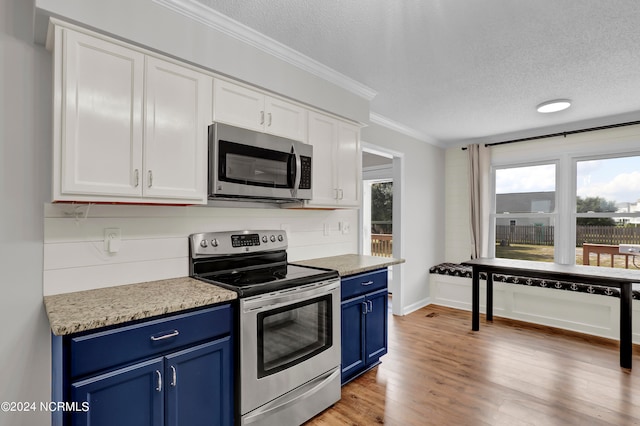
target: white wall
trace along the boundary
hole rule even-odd
[[[402,241],[403,253],[406,263],[402,265],[402,296],[405,312],[417,309],[429,303],[429,274],[428,270],[431,266],[444,261],[444,244],[445,234],[443,224],[445,220],[444,210],[445,196],[444,192],[445,160],[445,150],[402,134],[398,133],[376,124],[372,124],[362,130],[361,139],[370,145],[374,145],[403,153],[404,177],[403,197],[404,201],[402,226],[404,231]]]
[[[50,401],[50,332],[42,301],[43,203],[50,198],[48,182],[51,174],[50,158],[51,154],[51,58],[44,48],[33,44],[32,2],[21,0],[0,0],[0,197],[2,207],[0,211],[0,322],[2,329],[0,346],[0,401],[33,401],[38,403]],[[0,412],[0,426],[28,426],[48,424],[50,416],[45,412],[11,413]]]
[[[45,205],[44,236],[44,294],[47,295],[184,276],[188,275],[188,237],[190,233],[250,229],[286,229],[289,242],[288,257],[290,261],[358,252],[357,237],[358,210],[320,210],[149,206],[103,205],[50,205]],[[120,228],[122,241],[119,252],[111,254],[104,250],[104,228]],[[339,228],[339,222],[349,222],[352,232],[344,235]],[[325,223],[329,229],[328,235],[323,234]]]

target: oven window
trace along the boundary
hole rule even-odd
[[[294,185],[292,179],[295,172],[294,158],[292,154],[220,140],[219,144],[220,156],[219,179],[224,181],[259,186],[282,188],[290,188]]]
[[[327,295],[258,314],[258,378],[270,375],[302,362],[331,347],[332,343],[332,318],[331,295]]]

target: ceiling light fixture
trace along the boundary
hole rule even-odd
[[[549,113],[561,111],[566,109],[571,106],[571,101],[567,99],[558,99],[554,100],[547,101],[542,103],[537,106],[537,111],[541,113]]]

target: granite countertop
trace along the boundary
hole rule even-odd
[[[65,335],[152,317],[194,308],[201,307],[232,300],[237,298],[237,294],[232,291],[188,277],[178,278],[68,293],[43,297],[52,332],[56,335]]]
[[[291,262],[293,264],[337,270],[340,276],[346,276],[370,271],[406,262],[404,259],[351,254],[342,255]]]

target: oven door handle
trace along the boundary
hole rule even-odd
[[[296,289],[273,295],[265,296],[257,296],[253,298],[241,299],[242,312],[255,312],[266,311],[296,303],[302,301],[329,294],[334,291],[339,291],[340,282],[337,278],[335,281],[331,281],[323,285],[311,288],[307,288],[300,290]]]

